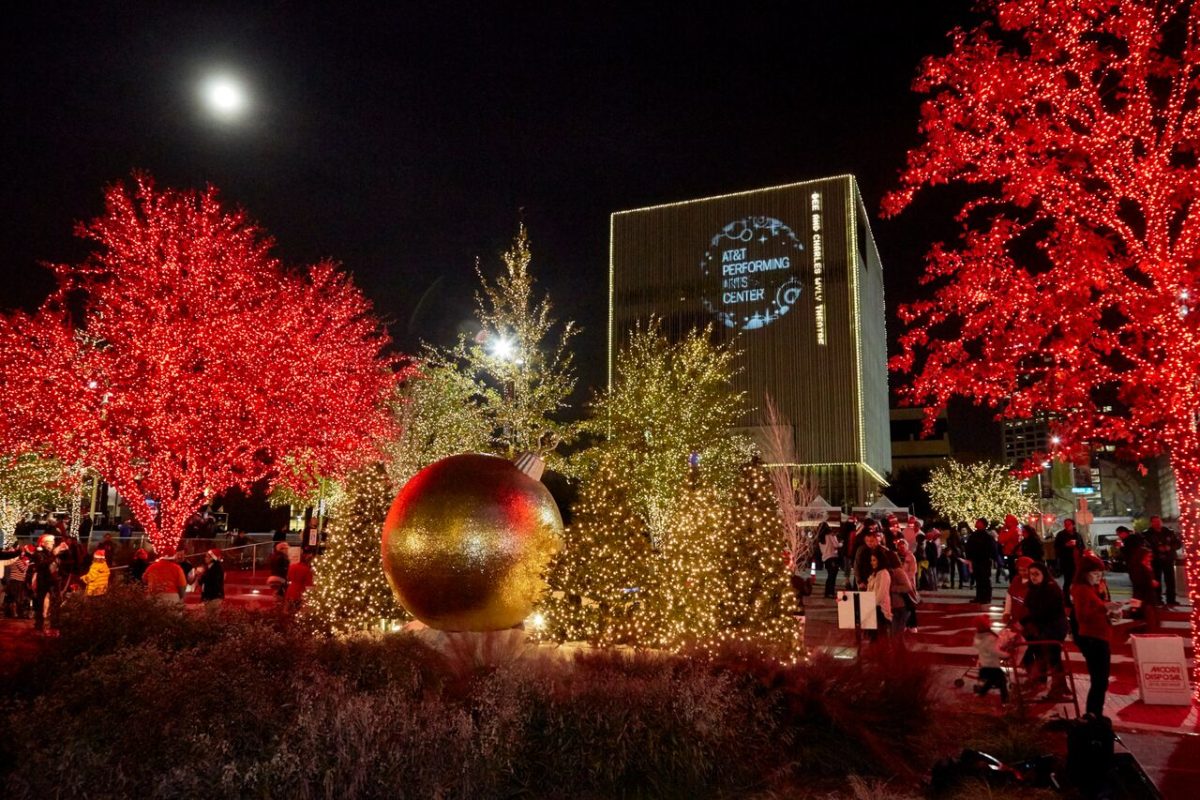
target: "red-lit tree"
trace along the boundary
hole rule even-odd
[[[936,411],[955,393],[992,406],[1003,419],[1047,413],[1062,443],[1055,455],[1073,459],[1093,443],[1116,443],[1138,458],[1168,452],[1178,488],[1195,641],[1200,641],[1200,442],[1196,424],[1200,405],[1200,218],[1197,149],[1200,144],[1200,11],[1192,0],[985,0],[976,7],[985,19],[976,29],[951,33],[951,52],[923,62],[913,88],[927,96],[921,110],[921,141],[910,153],[897,190],[883,201],[886,215],[901,212],[922,187],[955,183],[975,187],[957,218],[963,227],[958,242],[933,246],[924,278],[931,296],[900,309],[906,328],[892,368],[913,373],[907,399]]]
[[[360,461],[372,440],[389,435],[391,422],[384,406],[397,380],[392,359],[382,354],[389,341],[361,292],[329,262],[301,270],[286,269],[269,253],[273,243],[240,212],[223,209],[213,188],[200,192],[157,190],[148,177],[135,176],[132,187],[117,185],[106,193],[106,213],[76,231],[96,247],[81,265],[53,265],[59,287],[35,314],[13,313],[0,316],[0,452],[39,451],[94,468],[121,493],[159,550],[176,547],[187,517],[218,491],[279,478],[279,466],[287,457],[304,462],[315,474],[334,474]]]

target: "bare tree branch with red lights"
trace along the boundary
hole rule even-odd
[[[52,265],[59,286],[35,314],[16,312],[0,316],[0,451],[38,451],[95,469],[122,494],[160,552],[177,546],[186,518],[221,490],[279,478],[279,466],[286,456],[306,462],[316,474],[333,474],[360,463],[372,442],[392,433],[385,404],[396,383],[395,364],[384,352],[389,342],[369,303],[349,278],[327,262],[300,270],[286,269],[270,252],[273,242],[241,212],[224,209],[212,187],[202,192],[158,190],[147,176],[135,176],[132,186],[117,185],[107,190],[105,215],[78,227],[77,234],[95,245],[92,254],[79,265]]]
[[[957,394],[994,408],[1001,419],[1048,414],[1061,443],[1050,456],[1077,459],[1096,443],[1115,444],[1137,458],[1169,453],[1178,489],[1195,639],[1200,642],[1200,448],[1196,417],[1200,409],[1200,316],[1195,305],[1200,293],[1200,167],[1200,11],[1192,0],[985,0],[977,6],[984,20],[977,28],[951,32],[951,52],[923,62],[913,88],[927,96],[921,109],[920,142],[910,153],[897,190],[884,199],[884,214],[901,213],[923,188],[944,184],[970,185],[974,190],[957,217],[962,227],[958,241],[933,245],[923,280],[931,294],[902,308],[902,350],[890,366],[913,375],[906,399],[935,413]]]

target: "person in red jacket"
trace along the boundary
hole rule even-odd
[[[311,565],[314,555],[313,550],[306,548],[302,553],[299,561],[289,566],[287,576],[287,587],[285,593],[285,601],[287,609],[294,612],[299,609],[303,601],[304,592],[314,584],[314,572]]]
[[[1006,574],[1009,582],[1013,580],[1015,573],[1015,559],[1018,554],[1022,533],[1018,519],[1014,514],[1007,514],[1004,520],[1004,526],[998,533],[998,540]]]
[[[1086,701],[1086,712],[1097,717],[1103,716],[1104,706],[1111,665],[1111,651],[1110,642],[1112,627],[1108,614],[1108,607],[1099,593],[1099,588],[1105,569],[1102,561],[1096,556],[1089,554],[1083,556],[1078,570],[1071,585],[1071,591],[1078,628],[1075,641],[1086,662],[1091,684]]]

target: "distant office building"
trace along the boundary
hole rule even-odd
[[[951,458],[953,453],[948,425],[947,413],[943,411],[936,419],[933,430],[929,436],[923,436],[924,412],[923,408],[902,407],[890,409],[891,451],[891,470],[893,477],[904,470],[928,470],[942,466],[947,459]]]
[[[760,409],[768,392],[791,424],[798,465],[812,469],[825,497],[836,503],[857,505],[874,500],[891,466],[882,267],[854,177],[839,176],[788,185],[613,213],[611,218],[608,368],[611,383],[614,357],[637,322],[659,316],[667,336],[678,337],[692,329],[712,324],[721,341],[735,340],[741,356],[737,387],[746,391],[751,405]],[[763,423],[757,410],[744,421],[752,433]]]
[[[1005,459],[1011,465],[1019,465],[1039,454],[1045,454],[1053,449],[1050,439],[1049,424],[1044,416],[1027,419],[1005,420],[1002,427]]]

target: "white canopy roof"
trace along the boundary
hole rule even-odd
[[[804,509],[837,510],[838,507],[832,505],[821,496],[818,494],[811,502],[809,505],[800,508]]]
[[[840,513],[842,509],[829,503],[818,494],[809,505],[797,507],[800,519],[800,525],[807,527],[816,527],[829,519],[831,514]]]
[[[885,515],[895,513],[908,513],[908,509],[894,504],[886,495],[880,494],[879,498],[869,506],[860,506],[853,509],[854,512],[864,512],[874,516]]]

